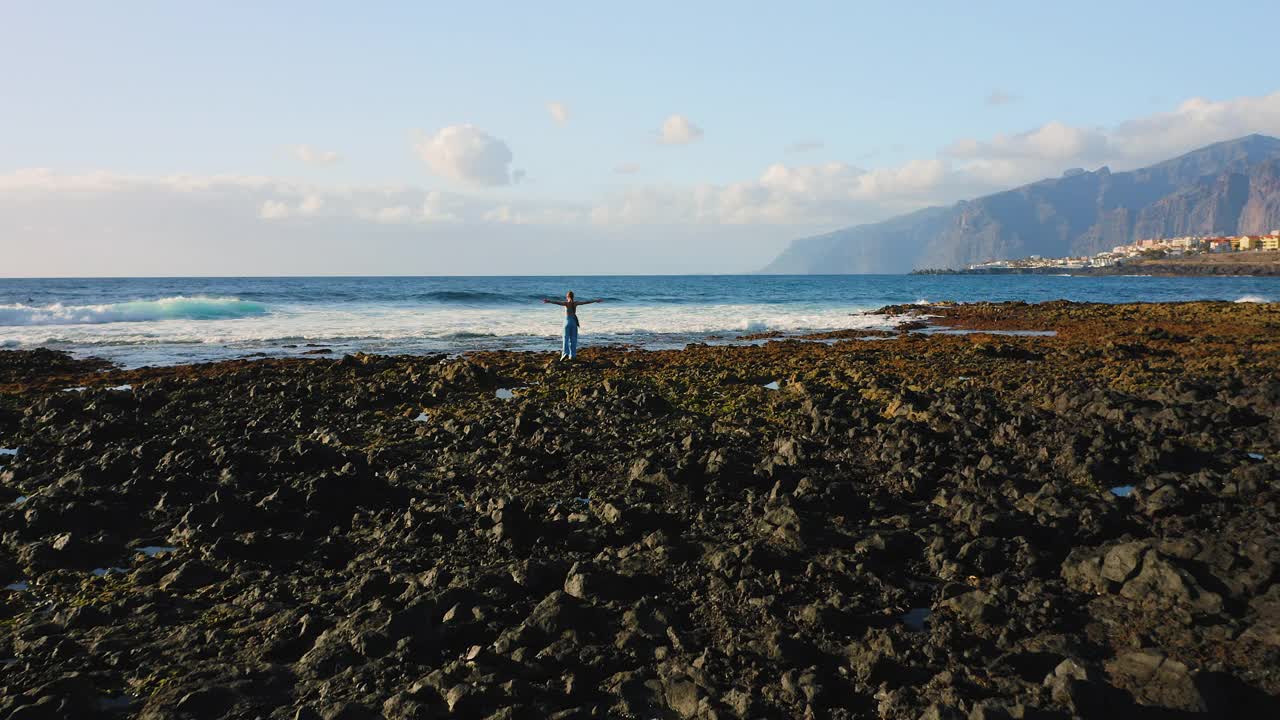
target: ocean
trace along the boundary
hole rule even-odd
[[[1280,278],[1225,277],[1218,278],[1026,276],[751,276],[440,277],[0,279],[0,349],[45,347],[110,359],[128,367],[208,361],[247,356],[290,356],[328,348],[337,354],[359,351],[379,353],[435,353],[489,349],[556,350],[564,310],[538,302],[544,297],[560,298],[570,289],[581,299],[603,298],[606,302],[580,309],[582,346],[615,345],[650,348],[682,347],[690,342],[735,343],[744,334],[772,331],[790,334],[824,330],[890,327],[893,319],[866,313],[887,304],[941,301],[1068,300],[1102,302],[1156,302],[1201,299],[1264,302],[1280,300]]]

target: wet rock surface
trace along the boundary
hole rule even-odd
[[[12,589],[0,590],[0,716],[187,718],[860,718],[1275,717],[1280,706],[1280,487],[1280,307],[1260,304],[1095,305],[1014,303],[893,308],[953,328],[1055,330],[1055,336],[899,334],[880,343],[838,338],[658,352],[590,348],[570,367],[537,353],[481,353],[460,358],[359,356],[237,362],[121,371],[45,351],[0,353],[0,445],[18,452],[0,457],[0,576]]]

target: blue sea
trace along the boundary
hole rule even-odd
[[[560,298],[570,289],[581,299],[601,298],[605,302],[580,309],[583,344],[660,348],[681,347],[691,342],[732,343],[745,334],[771,330],[789,334],[838,329],[891,327],[894,319],[869,313],[887,304],[945,301],[1066,300],[1104,302],[1158,302],[1199,299],[1268,303],[1280,299],[1280,278],[1199,278],[1024,276],[706,276],[246,278],[0,279],[0,348],[46,347],[111,359],[129,367],[207,361],[246,356],[289,356],[330,348],[333,352],[424,353],[495,349],[554,350],[563,321],[563,309],[540,303],[542,297]]]

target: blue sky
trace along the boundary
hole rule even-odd
[[[760,266],[794,237],[1001,189],[1080,165],[1137,166],[1245,132],[1280,132],[1276,46],[1247,29],[1276,27],[1280,6],[1263,3],[981,3],[961,8],[955,3],[533,3],[27,3],[8,3],[0,30],[0,179],[1,187],[24,200],[0,205],[0,230],[20,246],[14,274],[99,274],[85,264],[144,274],[366,271],[428,271],[475,274],[494,272],[736,272]],[[152,233],[156,206],[167,206],[163,241]],[[220,230],[239,254],[208,252]],[[685,130],[661,142],[661,127],[674,116]],[[566,111],[558,121],[547,108],[554,101]]]

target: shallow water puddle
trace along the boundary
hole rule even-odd
[[[900,619],[907,628],[913,632],[923,632],[931,614],[931,608],[919,607],[921,608],[912,608],[907,612],[900,616]]]
[[[120,392],[131,391],[134,387],[130,384],[122,384],[122,385],[107,387],[106,390]],[[84,392],[90,389],[86,386],[78,386],[76,387],[65,388],[60,391],[62,392]]]
[[[1110,492],[1117,497],[1126,497],[1130,496],[1135,487],[1131,485],[1127,485],[1110,488]]]
[[[780,383],[776,380],[762,386],[766,389],[775,391],[780,389]]]
[[[13,501],[10,504],[11,507],[16,507],[20,506],[30,498],[24,495],[18,497]]]
[[[118,574],[127,573],[129,569],[117,567],[105,567],[101,568],[94,568],[91,572],[94,576],[101,577],[112,574]]]
[[[0,455],[15,456],[18,454],[18,448],[0,448]]]
[[[5,590],[16,591],[25,591],[29,590],[29,584],[25,581],[20,581],[3,586]]]
[[[178,551],[178,548],[173,546],[146,546],[137,548],[137,552],[149,557],[154,557],[160,554],[172,553]]]
[[[1260,453],[1249,452],[1245,454],[1250,458],[1256,460],[1265,460],[1264,455]]]
[[[413,422],[420,422],[424,423],[429,422],[430,418],[424,411],[417,416],[418,417],[413,418]]]
[[[498,388],[495,393],[495,398],[506,400],[510,400],[514,398],[514,394],[513,389],[503,388]]]

